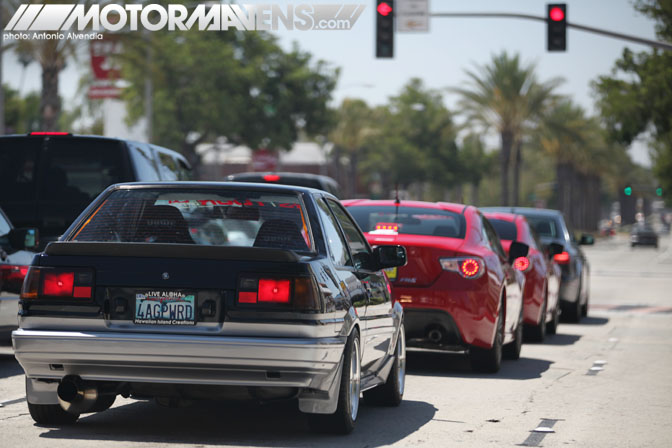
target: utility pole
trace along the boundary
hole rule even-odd
[[[147,70],[145,75],[144,98],[146,133],[146,138],[148,143],[152,143],[153,139],[153,83],[151,73],[151,69],[153,57],[153,51],[150,33],[145,30],[145,37],[147,41],[147,49],[146,58]]]

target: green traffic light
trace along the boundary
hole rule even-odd
[[[624,192],[626,196],[631,196],[632,192],[632,188],[629,186],[624,188]]]
[[[663,189],[661,187],[657,187],[659,188],[656,188],[656,195],[658,196],[662,196],[663,192]]]

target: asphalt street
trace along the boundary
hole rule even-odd
[[[349,446],[356,447],[409,446],[435,447],[458,446],[631,447],[670,446],[672,434],[672,239],[668,236],[661,239],[661,248],[630,248],[626,236],[606,240],[586,249],[592,272],[589,317],[580,324],[560,324],[559,333],[542,344],[525,344],[519,361],[506,361],[498,375],[472,374],[465,356],[409,352],[405,402],[398,408],[381,408],[362,405],[356,429],[350,436],[326,436],[309,433],[305,418],[291,402],[267,404],[201,402],[182,409],[163,408],[152,402],[118,399],[113,408],[103,413],[83,416],[76,425],[61,428],[36,426],[29,416],[24,396],[22,370],[11,355],[11,346],[0,350],[0,447],[166,447],[219,445],[240,447],[301,446]]]

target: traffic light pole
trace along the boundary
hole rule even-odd
[[[653,47],[672,51],[672,44],[611,31],[568,22],[567,20],[566,26],[583,31],[606,36],[618,39],[625,40]],[[463,12],[459,13],[430,13],[429,17],[465,18],[513,18],[539,21],[547,23],[546,17],[525,14],[513,13],[491,13],[487,12],[481,13],[476,13]]]

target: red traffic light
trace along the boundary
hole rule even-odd
[[[383,2],[378,5],[377,9],[378,13],[384,16],[388,16],[392,11],[392,7],[386,3],[384,2]]]
[[[563,10],[559,7],[553,7],[549,12],[549,16],[552,21],[557,21],[555,22],[561,21],[565,19],[565,14]]]

